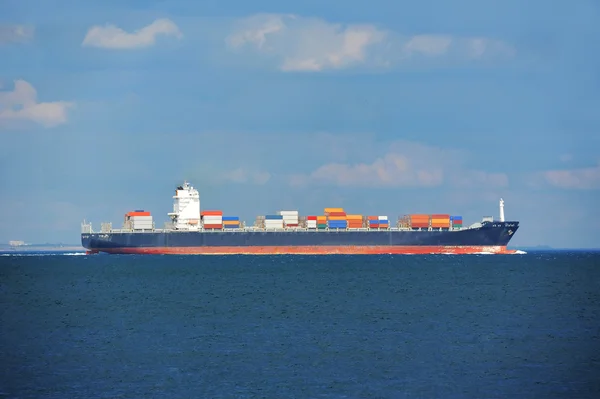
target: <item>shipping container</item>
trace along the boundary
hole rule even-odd
[[[204,224],[204,228],[207,229],[220,229],[222,228],[222,224]]]
[[[140,211],[134,211],[133,212],[129,212],[125,215],[128,217],[137,216],[151,216],[151,214],[150,212]]]
[[[284,210],[280,211],[278,211],[278,214],[284,216],[297,216],[299,215],[299,211],[295,210],[288,211]]]
[[[346,219],[349,220],[358,220],[362,221],[363,217],[363,215],[346,215]]]
[[[314,221],[318,220],[317,219],[317,216],[307,216],[307,220]]]
[[[129,221],[133,223],[139,223],[152,222],[153,220],[154,219],[150,216],[145,216],[143,217],[139,217],[131,218]]]
[[[265,215],[265,219],[268,220],[283,220],[283,216],[281,215]]]
[[[344,212],[344,208],[324,208],[324,213],[339,212]]]
[[[201,212],[201,216],[223,216],[223,211],[219,210],[205,210]]]
[[[224,221],[239,221],[239,216],[223,216],[222,219]]]
[[[341,216],[345,217],[347,216],[345,212],[331,212],[327,213],[328,218],[329,217],[336,216]]]
[[[346,221],[346,217],[340,216],[330,216],[328,219],[328,220],[333,221]]]
[[[433,219],[449,219],[450,217],[450,215],[448,214],[432,214],[431,217]]]

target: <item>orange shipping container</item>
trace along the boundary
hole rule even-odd
[[[136,212],[132,211],[127,213],[126,216],[132,217],[133,216],[151,216],[151,213],[149,212]]]
[[[432,219],[449,219],[450,217],[450,215],[448,214],[433,214],[431,215]]]
[[[378,220],[378,216],[368,216],[368,220]]]
[[[328,220],[340,220],[345,221],[346,219],[346,217],[344,216],[330,216],[329,215]]]
[[[324,213],[339,212],[344,212],[344,209],[342,208],[325,208],[324,211]]]
[[[221,216],[223,215],[223,211],[219,210],[204,210],[206,211],[202,211],[201,214],[203,216]]]
[[[348,215],[346,216],[347,220],[362,220],[362,215]]]

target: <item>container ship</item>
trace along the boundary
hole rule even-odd
[[[256,218],[252,226],[248,226],[237,216],[228,216],[221,210],[201,210],[198,190],[186,182],[175,189],[173,212],[169,213],[170,221],[165,223],[164,228],[157,228],[150,212],[138,209],[125,214],[123,226],[119,229],[113,229],[111,223],[102,223],[100,231],[94,232],[90,223],[82,222],[81,243],[88,253],[131,254],[295,254],[317,255],[322,254],[474,254],[481,253],[508,254],[517,252],[506,247],[519,227],[519,221],[504,221],[504,200],[499,201],[500,213],[499,220],[484,216],[481,221],[465,227],[461,216],[446,214],[411,214],[400,216],[393,225],[387,216],[371,216],[347,213],[344,208],[325,208],[322,215],[300,216],[297,210],[285,210]]]

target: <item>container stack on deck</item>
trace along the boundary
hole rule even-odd
[[[283,216],[281,215],[265,215],[265,229],[283,229],[284,227],[284,223]]]
[[[411,228],[416,229],[428,229],[430,226],[430,216],[425,214],[411,214],[410,217],[410,224]]]
[[[432,215],[431,216],[431,227],[434,229],[438,229],[440,228],[445,229],[449,229],[450,227],[450,215],[444,214],[434,214]]]
[[[298,211],[283,210],[271,215],[260,216],[256,218],[255,226],[259,228],[272,229],[294,229],[300,227],[313,230],[334,229],[332,230],[360,229],[364,228],[381,230],[391,228],[388,216],[366,216],[359,214],[347,214],[344,208],[324,208],[324,215],[315,215],[300,217]],[[402,228],[420,229],[425,230],[430,229],[440,229],[445,230],[462,228],[462,216],[451,216],[447,214],[408,214],[399,218],[398,226]],[[239,216],[223,216],[223,212],[219,210],[207,210],[201,212],[203,223],[205,229],[227,229],[238,228],[242,226]],[[126,214],[126,219],[134,229],[153,229],[152,217],[149,212],[136,211]]]
[[[203,221],[203,225],[205,229],[223,229],[223,212],[219,210],[206,210],[201,212],[201,216]]]
[[[125,216],[125,225],[134,230],[153,230],[153,220],[150,212],[147,212],[143,210],[134,210],[136,211],[128,212]]]
[[[238,216],[224,216],[222,217],[223,223],[223,228],[227,229],[236,228],[240,228],[240,221]]]
[[[299,212],[297,211],[280,211],[277,213],[283,217],[284,228],[285,227],[298,227],[299,223]]]
[[[454,228],[462,228],[463,226],[463,221],[462,216],[451,216],[452,226]]]
[[[346,226],[350,229],[359,229],[363,227],[363,216],[361,215],[347,215],[346,219],[347,219],[348,226]]]
[[[317,229],[326,229],[327,227],[327,216],[321,215],[322,216],[317,216]]]
[[[347,217],[346,213],[343,208],[325,208],[324,213],[327,218],[327,222],[329,229],[346,229],[348,226]]]

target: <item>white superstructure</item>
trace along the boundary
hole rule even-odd
[[[198,191],[186,182],[183,185],[178,187],[174,196],[173,212],[168,214],[172,219],[174,227],[179,230],[200,230],[200,201]]]
[[[505,221],[504,210],[504,200],[501,198],[499,202],[499,207],[500,215],[499,213],[500,221],[500,222],[504,222]]]

